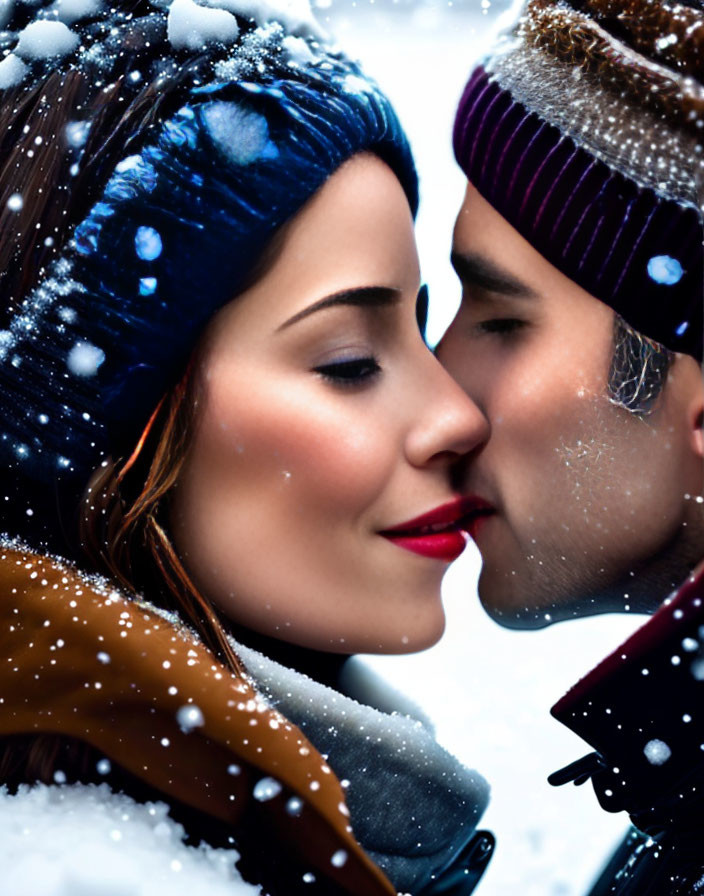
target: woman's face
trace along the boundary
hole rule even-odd
[[[464,547],[457,523],[463,508],[454,505],[433,518],[446,532],[430,533],[415,518],[459,498],[449,483],[452,465],[484,438],[484,419],[424,345],[415,320],[419,267],[409,206],[398,181],[381,160],[367,154],[354,157],[333,175],[287,227],[275,260],[262,279],[215,316],[201,348],[195,434],[172,502],[172,530],[177,549],[202,592],[238,625],[303,646],[336,652],[405,652],[424,648],[438,640],[445,626],[439,585],[449,562]]]

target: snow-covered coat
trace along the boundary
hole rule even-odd
[[[551,776],[551,783],[584,782],[590,778],[601,806],[609,812],[627,811],[634,826],[601,875],[589,896],[687,896],[704,891],[704,563],[663,605],[651,619],[567,693],[553,708],[553,715],[586,740],[595,751]]]
[[[391,896],[396,892],[466,894],[472,891],[491,854],[492,837],[474,829],[487,801],[487,784],[439,747],[423,723],[366,706],[238,645],[247,675],[233,676],[178,619],[140,600],[128,599],[104,580],[83,575],[65,563],[5,542],[0,550],[0,746],[16,741],[27,746],[28,769],[0,766],[0,850],[4,896],[155,896],[200,893],[247,896],[263,890],[271,894],[338,893]],[[28,772],[34,739],[54,738],[58,755],[49,776]]]

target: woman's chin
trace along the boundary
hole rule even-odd
[[[393,629],[383,630],[377,628],[358,648],[351,651],[353,653],[399,655],[416,653],[429,649],[439,642],[444,633],[446,622],[445,615],[442,611],[432,617],[424,619],[418,619],[412,624],[397,626]]]

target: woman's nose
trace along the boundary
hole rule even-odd
[[[410,462],[418,467],[437,461],[452,461],[473,451],[488,439],[490,428],[489,422],[480,409],[447,372],[433,355],[429,353],[427,368],[417,393],[415,424],[410,429],[407,442],[407,455]]]

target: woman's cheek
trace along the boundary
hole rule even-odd
[[[299,514],[315,505],[327,505],[334,516],[350,510],[360,512],[378,497],[392,474],[395,455],[381,435],[389,426],[382,426],[378,409],[369,406],[360,395],[326,394],[319,388],[293,388],[288,380],[263,389],[237,390],[234,384],[212,396],[200,435],[212,434],[210,455],[214,469],[221,467],[235,492],[239,484],[250,489],[256,482],[261,494],[274,490],[276,494],[289,494],[302,504],[296,508]],[[235,395],[249,395],[246,402],[232,400]]]
[[[352,415],[325,414],[323,419],[308,419],[308,426],[300,427],[291,422],[286,439],[281,441],[280,432],[277,447],[279,458],[290,474],[290,482],[294,489],[307,496],[308,502],[317,500],[330,508],[332,516],[340,516],[350,512],[356,515],[367,509],[381,494],[393,471],[393,463],[385,446],[379,436],[380,426],[373,426],[368,414],[365,419],[357,419]]]

